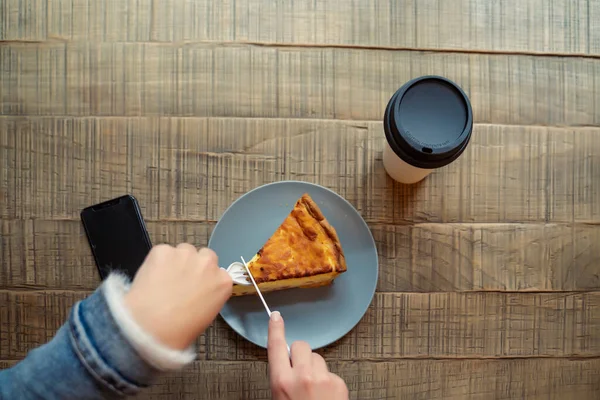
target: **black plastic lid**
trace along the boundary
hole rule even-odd
[[[439,76],[424,76],[412,80],[403,85],[391,98],[386,109],[384,119],[384,127],[388,143],[395,153],[406,162],[417,167],[427,169],[439,168],[449,164],[461,155],[470,140],[473,123],[473,119],[470,101],[462,89],[452,81]]]

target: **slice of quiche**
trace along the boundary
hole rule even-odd
[[[330,285],[336,277],[347,270],[345,258],[337,233],[324,217],[317,205],[308,194],[304,194],[296,203],[292,211],[266,243],[248,263],[248,267],[262,293],[292,288],[309,288]],[[233,284],[233,296],[238,296],[256,293],[253,285],[247,286]]]

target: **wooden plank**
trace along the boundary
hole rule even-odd
[[[0,114],[85,115],[137,115],[320,118],[380,120],[390,96],[405,82],[414,77],[429,74],[444,75],[460,84],[470,96],[476,121],[482,123],[558,125],[600,125],[600,115],[597,111],[600,99],[600,59],[541,57],[525,55],[500,55],[374,50],[335,48],[270,47],[249,45],[93,43],[16,43],[0,46],[0,66],[4,72],[0,78]]]
[[[380,261],[378,290],[384,292],[421,292],[494,290],[507,291],[562,291],[600,289],[600,249],[596,245],[600,240],[600,226],[585,225],[525,224],[419,224],[411,226],[400,226],[373,224],[371,229],[376,242]],[[79,221],[18,220],[12,221],[0,220],[0,287],[6,288],[94,290],[100,281],[83,229]],[[169,243],[174,245],[184,240],[198,246],[205,246],[215,223],[166,221],[148,221],[147,226],[153,243]]]
[[[385,141],[381,123],[347,121],[207,118],[116,118],[0,117],[0,182],[1,218],[78,219],[80,210],[86,206],[125,193],[137,196],[147,220],[216,221],[235,199],[252,188],[279,180],[299,180],[317,183],[332,189],[351,202],[368,222],[390,224],[433,222],[475,222],[479,223],[530,222],[573,222],[596,223],[600,221],[600,188],[596,176],[600,175],[600,128],[562,128],[477,125],[467,151],[454,163],[435,172],[420,184],[409,186],[394,183],[384,171],[381,154]]]
[[[486,400],[491,396],[495,399],[510,399],[521,398],[547,400],[575,400],[596,399],[600,393],[600,386],[597,375],[600,364],[599,359],[585,360],[551,359],[514,359],[510,360],[404,360],[384,362],[361,361],[357,362],[333,361],[328,363],[331,371],[341,376],[348,386],[351,399],[369,399],[378,400],[386,398],[405,399],[453,399]],[[268,379],[266,362],[231,362],[197,361],[182,371],[165,376],[136,398],[143,399],[170,399],[176,395],[178,399],[258,399],[271,400],[271,394]],[[0,369],[14,365],[15,361],[0,361]]]
[[[3,0],[0,4],[0,41],[8,40],[25,41],[33,41],[44,40],[48,38],[48,1],[36,0]]]
[[[472,358],[597,356],[600,349],[600,312],[596,309],[600,300],[600,292],[549,294],[486,292],[472,293],[445,293],[377,293],[367,312],[359,324],[347,335],[336,343],[320,352],[330,359],[357,360],[365,359],[382,360],[398,358]],[[207,358],[218,360],[266,360],[266,352],[243,339],[232,330],[219,318],[206,334]]]
[[[510,291],[545,290],[582,290],[597,289],[600,284],[600,254],[596,244],[599,240],[600,229],[587,225],[499,224],[419,224],[412,226],[377,226],[371,228],[377,243],[380,262],[378,291],[412,291],[425,292],[479,290],[506,290]]]
[[[378,293],[362,320],[349,334],[333,345],[321,351],[328,359],[357,360],[381,360],[403,358],[465,358],[544,357],[595,357],[600,355],[600,292],[548,294],[482,292],[478,293],[434,293],[426,294]],[[0,291],[0,359],[20,359],[31,349],[49,340],[66,318],[69,307],[84,296],[86,292],[40,291],[30,292]],[[264,360],[267,353],[237,335],[219,318],[199,340],[199,357],[217,360]]]
[[[100,278],[83,229],[79,221],[59,221],[28,220],[24,221],[0,221],[0,258],[2,265],[0,269],[0,287],[4,288],[57,289],[93,290],[101,283]],[[168,243],[175,245],[181,242],[189,242],[199,246],[205,246],[214,224],[200,223],[180,223],[168,222],[164,223],[148,222],[147,225],[153,244]]]
[[[228,1],[219,2],[174,0],[167,2],[143,2],[116,0],[97,1],[83,0],[70,0],[45,2],[30,0],[4,0],[4,18],[0,18],[0,40],[46,40],[51,39],[120,42],[166,41],[170,42],[223,41],[296,44],[301,45],[340,45],[397,48],[440,49],[509,52],[534,52],[576,54],[600,54],[599,18],[600,8],[599,3],[580,0],[569,2],[534,0],[526,1],[510,0],[492,4],[483,0],[476,1],[462,0],[415,2],[411,0],[366,2],[332,1],[319,0],[311,2],[274,2],[266,0]]]
[[[0,296],[0,357],[12,359],[25,357],[28,351],[49,341],[60,327],[67,320],[71,306],[85,297],[88,293],[82,292],[40,293],[21,293],[9,291],[1,291]]]

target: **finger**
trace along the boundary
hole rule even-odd
[[[270,371],[277,373],[284,373],[291,370],[291,366],[285,336],[285,329],[283,320],[278,310],[271,313],[271,318],[269,322],[268,339],[268,358],[270,369]]]
[[[222,301],[225,302],[231,297],[233,288],[233,282],[232,278],[226,270],[218,267],[217,271],[217,282],[219,282],[220,293],[223,295]]]
[[[296,368],[303,369],[311,369],[312,363],[312,350],[308,344],[308,343],[301,341],[297,341],[292,344],[291,351],[292,366],[296,369]]]
[[[199,256],[203,259],[204,259],[208,260],[210,265],[218,266],[218,258],[215,252],[212,250],[208,248],[204,247],[198,251]]]
[[[231,275],[225,269],[221,268],[219,268],[217,272],[218,272],[220,280],[226,286],[230,286],[234,283],[233,282]]]
[[[181,243],[176,246],[176,248],[179,250],[183,250],[183,251],[196,253],[196,247],[188,243]]]
[[[147,256],[147,259],[156,259],[161,257],[165,255],[166,254],[171,254],[169,253],[175,249],[171,246],[167,244],[162,243],[153,246]]]
[[[336,374],[330,373],[330,376],[335,386],[335,392],[338,397],[334,397],[337,398],[348,398],[348,389],[346,384],[344,380]]]
[[[312,353],[312,363],[313,371],[317,374],[327,374],[329,371],[326,362],[323,357],[316,353]]]

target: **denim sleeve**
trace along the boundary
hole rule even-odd
[[[60,329],[50,342],[30,352],[25,359],[13,367],[0,372],[0,400],[25,399],[117,399],[137,393],[152,382],[159,372],[142,359],[128,341],[113,318],[102,290],[98,289],[91,296],[75,305],[72,309],[68,320]]]

